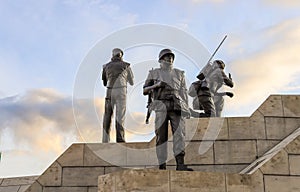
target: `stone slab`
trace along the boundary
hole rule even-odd
[[[193,141],[189,142],[185,142],[185,163],[190,165],[193,164],[197,165],[202,164],[213,164],[214,162],[213,146],[213,142],[211,141]],[[173,143],[169,142],[168,147],[168,160],[167,165],[176,165],[176,161],[174,156],[172,146],[173,148]]]
[[[150,170],[142,170],[132,171],[134,170],[125,171],[129,173],[124,173],[123,175],[121,171],[120,173],[120,177],[116,177],[116,191],[121,191],[134,190],[132,189],[139,191],[137,190],[154,191],[168,191],[169,187],[168,183],[169,177],[168,171],[163,171],[148,169]]]
[[[291,133],[291,131],[287,130],[286,131],[285,124],[285,120],[284,118],[276,117],[266,117],[265,119],[266,123],[266,127],[267,139],[277,139],[281,140],[283,139]]]
[[[270,176],[266,175],[265,177],[264,175],[265,187],[265,191],[268,192],[299,192],[300,190],[300,177],[294,176]]]
[[[127,154],[126,143],[98,143],[93,144],[86,144],[86,148],[87,146],[94,154],[96,156],[102,159],[97,162],[97,164],[102,163],[100,162],[106,162],[106,164],[104,163],[105,165],[122,166],[126,166],[127,164],[127,159],[126,161]],[[94,164],[91,162],[89,162],[89,164]]]
[[[249,120],[250,126],[251,131],[252,129],[252,133],[254,133],[256,137],[256,139],[266,139],[266,134],[265,123],[265,119],[262,113],[257,110],[250,116]]]
[[[214,162],[213,146],[213,142],[209,141],[204,141],[202,142],[190,142],[186,148],[185,153],[186,153],[185,158],[185,163],[188,164],[213,164]]]
[[[43,191],[44,192],[88,192],[88,188],[86,187],[45,187]]]
[[[227,192],[263,192],[264,190],[264,186],[263,175],[262,173],[258,171],[251,175],[231,174],[227,174],[226,177],[226,184]]]
[[[41,185],[46,186],[61,186],[62,174],[62,168],[58,162],[56,160],[38,179],[38,181]]]
[[[88,192],[98,192],[98,187],[88,187]]]
[[[186,120],[186,139],[187,141],[191,140],[195,141],[208,140],[223,140],[228,139],[228,133],[227,118],[192,118],[194,119],[190,119]]]
[[[126,146],[127,147],[126,150],[127,150],[126,157],[127,166],[133,166],[158,165],[156,154],[156,147],[149,147],[148,143],[144,142],[139,142],[141,143],[127,143]]]
[[[260,169],[263,173],[264,174],[276,174],[285,175],[289,175],[289,166],[288,155],[286,151],[285,150],[281,150],[274,156],[263,165]]]
[[[84,166],[111,166],[111,164],[105,161],[98,156],[93,150],[95,148],[99,145],[100,145],[100,143],[94,144],[86,144],[84,148]],[[93,147],[91,146],[94,145]]]
[[[181,192],[185,191],[194,192],[224,192],[226,191],[225,186],[225,174],[223,173],[208,173],[198,172],[176,171],[170,171],[170,191],[175,192]]]
[[[300,176],[300,155],[289,155],[289,166],[290,174],[292,175],[296,175]]]
[[[115,177],[116,177],[115,175],[119,173],[117,172],[115,172],[115,173],[103,175],[104,176],[99,176],[98,179],[98,192],[113,192],[111,191],[115,192],[116,190],[116,182]]]
[[[169,191],[169,187],[168,183],[169,177],[169,172],[166,170],[143,169],[145,170],[128,170],[120,172],[114,173],[108,175],[100,176],[98,182],[98,192],[123,191],[159,191],[163,192],[165,191]]]
[[[67,168],[63,168],[63,172],[62,185],[65,186],[97,186],[97,180],[99,175],[103,175],[104,173],[104,168],[102,167],[65,167]]]
[[[7,186],[18,185],[22,185],[31,184],[35,182],[35,180],[39,177],[37,176],[30,176],[26,177],[22,177],[8,178],[1,179],[0,182],[1,186]]]
[[[77,143],[79,144],[72,144],[57,160],[58,162],[62,167],[67,166],[83,166],[83,154],[84,144],[83,144]]]
[[[285,147],[285,149],[288,153],[289,154],[300,154],[300,136],[299,136],[295,139],[289,144]]]
[[[285,129],[289,132],[291,133],[292,132],[298,128],[300,127],[300,118],[285,118]]]
[[[230,117],[232,118],[228,118],[228,125],[229,135],[229,139],[257,139],[258,133],[256,133],[256,130],[258,129],[252,129],[250,126],[250,119],[247,117]]]
[[[18,191],[20,187],[21,186],[0,186],[0,192],[18,192]]]
[[[278,144],[281,140],[257,140],[257,149],[258,157],[261,157],[263,155],[273,147]]]
[[[232,140],[234,141],[216,141],[214,145],[215,160],[215,164],[232,164],[249,163],[253,162],[256,158],[257,154],[256,147],[256,142],[253,140],[244,140],[238,141]]]
[[[229,173],[238,173],[246,167],[249,165],[247,164],[237,164],[233,165],[190,165],[188,166],[194,170],[195,171],[208,172],[212,172]],[[175,170],[175,165],[173,169]]]
[[[21,186],[20,187],[20,188],[18,192],[24,192],[31,186],[29,185],[23,185]]]
[[[300,117],[300,95],[287,95],[282,97],[283,106],[284,116],[289,117]]]
[[[123,171],[127,169],[122,167],[118,167],[112,166],[114,167],[104,167],[104,174],[107,174],[119,171]]]
[[[27,192],[44,192],[42,187],[38,182],[34,182],[26,191]]]
[[[270,95],[264,102],[257,110],[263,114],[264,116],[281,117],[283,116],[283,110],[282,101],[282,97],[279,95]]]

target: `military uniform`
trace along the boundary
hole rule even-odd
[[[109,142],[110,140],[111,119],[113,114],[113,109],[115,105],[116,108],[115,120],[116,132],[116,138],[117,142],[125,142],[124,131],[125,114],[126,110],[126,105],[127,83],[134,85],[133,78],[133,74],[129,63],[123,61],[122,58],[123,52],[119,49],[113,49],[113,56],[111,61],[103,66],[102,77],[103,85],[107,87],[107,90],[105,100],[105,110],[103,120],[103,137],[102,142],[105,143]],[[120,52],[121,56],[118,54]]]
[[[189,170],[184,164],[185,148],[184,136],[185,138],[185,117],[189,116],[188,101],[184,72],[178,69],[172,67],[172,64],[167,64],[160,61],[161,67],[157,68],[150,71],[144,85],[144,90],[148,87],[158,84],[160,85],[152,90],[153,97],[153,101],[150,106],[152,110],[156,112],[155,119],[156,149],[157,157],[161,170],[166,168],[167,153],[168,133],[168,122],[170,122],[173,135],[173,151],[176,158],[177,166],[177,170]],[[163,49],[160,54],[159,59],[162,59],[165,55],[170,54],[174,59],[174,54],[168,49]]]
[[[192,97],[194,97],[193,102],[193,109],[198,110],[204,110],[204,113],[195,114],[195,115],[192,114],[193,117],[215,117],[216,115],[215,105],[212,96],[211,91],[210,91],[206,81],[205,79],[203,80],[201,80],[193,82],[189,89],[188,94]]]
[[[219,117],[220,117],[223,109],[224,103],[224,97],[223,99],[224,94],[219,94],[218,91],[224,84],[232,88],[234,85],[232,79],[227,76],[224,71],[225,65],[223,61],[219,60],[215,60],[213,64],[214,66],[215,64],[214,69],[208,78],[209,84],[209,88],[211,92],[213,98],[214,106],[215,104],[216,116]],[[226,92],[225,95],[229,95],[229,92]]]

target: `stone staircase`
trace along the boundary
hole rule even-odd
[[[139,143],[126,143],[122,144],[114,143],[103,144],[99,143],[77,143],[70,146],[42,175],[38,177],[32,185],[24,191],[29,192],[62,192],[131,191],[222,191],[226,192],[255,191],[270,192],[281,191],[300,191],[300,140],[299,136],[300,118],[300,95],[272,95],[249,117],[203,118],[188,119],[186,123],[186,164],[197,171],[191,172],[181,172],[175,171],[175,163],[172,152],[172,137],[170,137],[168,146],[169,150],[167,167],[166,171],[158,170],[154,141]]]

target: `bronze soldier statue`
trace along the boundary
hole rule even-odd
[[[193,101],[193,109],[198,110],[204,110],[204,113],[199,113],[191,109],[190,108],[191,116],[194,117],[215,117],[216,115],[215,105],[213,99],[212,94],[209,88],[208,83],[206,79],[203,79],[193,82],[191,85],[188,92],[189,95],[194,98]]]
[[[224,85],[225,85],[232,88],[234,85],[233,81],[232,80],[230,72],[228,77],[224,71],[225,67],[225,63],[221,60],[215,60],[213,63],[213,67],[214,69],[208,78],[209,83],[211,92],[212,92],[213,98],[214,103],[216,112],[216,117],[220,117],[223,109],[224,104],[224,100],[223,96],[226,96],[233,97],[233,93],[231,92],[225,92],[219,93],[218,90]]]
[[[112,50],[112,56],[111,61],[103,66],[102,77],[103,85],[107,87],[107,90],[105,100],[105,111],[103,119],[103,135],[102,142],[106,143],[110,141],[111,120],[113,113],[114,106],[116,108],[115,116],[116,136],[116,142],[125,142],[124,131],[124,126],[126,107],[126,103],[127,83],[134,85],[133,78],[133,74],[129,63],[123,61],[122,56],[123,58],[123,52],[120,48],[116,48]]]
[[[232,88],[234,85],[230,73],[228,78],[224,71],[225,63],[221,60],[216,60],[211,64],[206,65],[212,66],[208,70],[204,69],[206,75],[203,73],[199,73],[202,75],[198,75],[199,81],[193,82],[189,89],[189,96],[194,97],[193,104],[193,109],[198,110],[204,110],[204,113],[199,113],[191,109],[190,109],[192,117],[220,117],[223,109],[224,104],[224,100],[223,96],[233,97],[233,92],[223,92],[219,93],[218,91],[224,84]]]
[[[159,54],[159,58],[160,68],[157,68],[150,70],[147,78],[143,87],[143,94],[147,95],[151,92],[153,99],[150,108],[156,112],[155,119],[156,149],[156,152],[159,164],[159,169],[166,169],[167,152],[168,134],[168,124],[170,121],[173,137],[173,151],[177,165],[176,170],[184,170],[193,171],[184,164],[185,148],[185,144],[184,140],[185,134],[185,118],[189,118],[188,100],[184,72],[178,69],[173,68],[173,64],[175,56],[173,52],[169,49],[162,49]]]

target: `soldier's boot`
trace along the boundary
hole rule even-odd
[[[177,155],[176,158],[176,164],[177,162],[176,170],[181,171],[194,171],[193,169],[186,167],[188,166],[184,164],[184,156],[182,155]]]
[[[162,170],[166,170],[166,163],[163,163],[159,165],[159,169]]]

